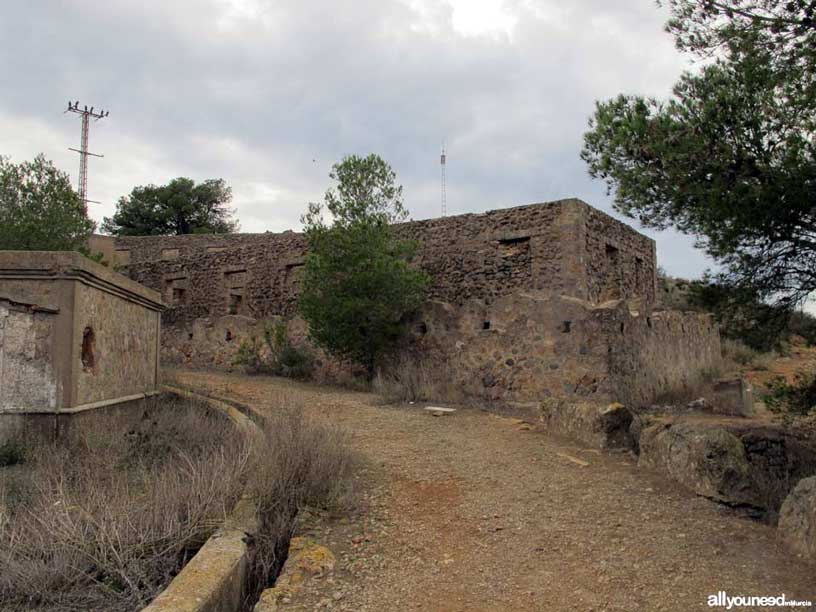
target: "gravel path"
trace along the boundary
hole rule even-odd
[[[268,378],[198,372],[175,372],[175,380],[184,385],[250,403],[261,410],[274,410],[285,402],[302,404],[307,412],[350,429],[354,445],[368,461],[360,477],[366,511],[340,520],[316,519],[310,527],[338,556],[338,566],[312,599],[298,609],[482,611],[513,610],[649,611],[707,609],[707,596],[723,590],[730,595],[786,595],[791,598],[816,600],[816,567],[777,549],[774,528],[743,519],[641,468],[626,454],[601,454],[535,430],[514,419],[464,407],[449,416],[434,417],[417,406],[378,405],[377,396]]]

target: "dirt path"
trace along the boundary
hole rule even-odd
[[[284,402],[300,402],[309,413],[342,424],[352,432],[354,445],[369,461],[361,478],[369,511],[348,520],[322,522],[317,528],[339,556],[338,569],[325,583],[325,596],[302,609],[480,611],[529,610],[635,611],[708,609],[707,596],[722,590],[731,595],[775,595],[816,600],[816,568],[777,549],[774,529],[743,519],[644,470],[625,454],[603,455],[524,427],[517,421],[471,408],[438,418],[413,406],[380,406],[373,395],[295,384],[285,380],[194,372],[178,372],[175,379],[182,384],[251,403],[262,410],[273,410]],[[574,458],[590,463],[582,467]]]

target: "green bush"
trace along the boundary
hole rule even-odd
[[[25,449],[22,441],[16,438],[12,438],[1,443],[0,444],[0,467],[12,466],[24,462],[25,458]]]
[[[797,374],[793,384],[788,383],[783,377],[777,377],[770,382],[768,392],[763,398],[767,406],[773,411],[799,415],[807,415],[816,409],[816,372]]]
[[[262,355],[263,344],[255,335],[250,338],[242,340],[237,352],[231,363],[244,367],[247,372],[251,374],[259,373],[263,370],[264,362]]]
[[[788,327],[791,333],[798,335],[805,339],[809,345],[816,345],[816,317],[808,313],[800,311],[797,311],[791,314],[788,324]]]
[[[260,373],[299,379],[307,379],[311,377],[314,367],[314,358],[311,352],[303,346],[295,345],[289,340],[286,323],[282,321],[264,323],[263,341],[255,336],[242,341],[232,363],[243,366],[248,373],[255,374]]]

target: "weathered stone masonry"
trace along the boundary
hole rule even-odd
[[[34,418],[39,422],[56,424],[59,416],[87,411],[94,408],[122,403],[157,392],[161,304],[158,294],[76,253],[0,251],[0,438],[24,427]]]
[[[553,396],[575,396],[598,401],[621,399],[634,403],[646,403],[667,389],[692,384],[699,372],[719,360],[719,337],[709,317],[694,314],[653,312],[656,284],[655,242],[579,200],[571,199],[473,214],[406,223],[396,227],[399,236],[416,240],[421,245],[416,262],[434,279],[427,305],[417,317],[410,345],[404,350],[467,396],[507,402],[525,402]],[[164,313],[163,358],[168,362],[181,362],[227,368],[242,338],[259,333],[260,320],[278,316],[289,318],[295,316],[300,274],[307,250],[303,235],[287,231],[280,234],[221,235],[121,238],[115,241],[116,260],[132,278],[161,292],[170,308]],[[290,327],[296,335],[304,334],[304,324],[295,317]]]
[[[654,300],[656,271],[654,242],[621,223],[576,199],[407,223],[396,227],[399,236],[417,240],[421,247],[416,262],[434,278],[430,298],[460,304],[474,298],[486,301],[521,290],[547,290],[597,303],[609,299],[641,297],[650,302]],[[116,259],[133,279],[162,292],[170,307],[164,321],[171,325],[188,324],[198,317],[243,314],[257,318],[275,315],[290,316],[295,313],[300,269],[305,260],[306,244],[302,234],[287,232],[276,234],[199,235],[160,237],[118,238],[115,243]]]

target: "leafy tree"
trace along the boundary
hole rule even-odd
[[[811,20],[815,2],[672,0],[672,18],[666,28],[675,35],[678,48],[709,58],[699,72],[683,74],[668,101],[625,95],[597,104],[581,154],[592,176],[606,180],[609,191],[615,190],[615,209],[650,227],[661,229],[671,226],[698,237],[700,246],[723,265],[720,281],[790,308],[816,289],[816,138],[816,80],[814,76],[814,26]]]
[[[303,219],[309,245],[300,300],[300,311],[309,325],[311,337],[332,355],[359,363],[371,374],[379,356],[393,348],[404,330],[402,323],[405,316],[421,305],[428,282],[426,274],[408,265],[417,249],[414,243],[393,238],[391,225],[408,217],[402,202],[402,187],[395,184],[396,175],[386,162],[374,154],[367,157],[349,156],[333,166],[330,177],[339,183],[327,191],[323,203],[311,203]],[[324,219],[325,211],[332,217],[330,226]]]
[[[210,179],[198,184],[188,178],[179,177],[162,186],[151,185],[135,187],[129,195],[118,200],[116,211],[112,217],[103,219],[102,230],[110,234],[122,236],[166,235],[200,233],[230,233],[238,230],[238,222],[233,218],[234,212],[228,205],[232,198],[232,192],[223,179]]]
[[[68,175],[54,166],[52,162],[40,154],[31,161],[24,161],[18,164],[11,163],[8,158],[0,157],[0,250],[84,250],[88,240],[96,225],[87,215],[84,204],[71,186]]]

